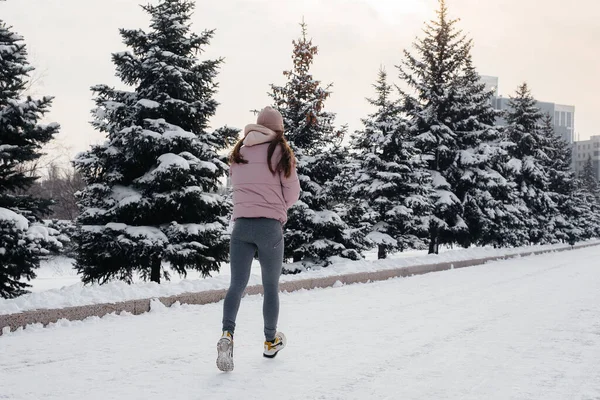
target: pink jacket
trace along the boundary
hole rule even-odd
[[[268,167],[267,158],[269,143],[275,136],[274,132],[260,125],[248,125],[245,131],[246,135],[240,153],[248,163],[244,164],[233,163],[230,168],[231,183],[233,188],[233,197],[234,207],[232,219],[242,218],[257,218],[261,217],[275,219],[285,223],[287,219],[287,210],[299,199],[300,185],[295,167],[288,179],[282,172],[273,175]],[[272,157],[272,166],[278,165],[281,155],[281,148],[279,145],[275,150]]]

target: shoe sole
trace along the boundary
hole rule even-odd
[[[232,343],[226,340],[220,340],[217,345],[218,356],[216,362],[218,369],[224,372],[230,372],[234,369],[234,365],[232,355],[231,356],[232,351],[231,347]]]

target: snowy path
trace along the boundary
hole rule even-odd
[[[281,329],[288,335],[289,346],[274,361],[262,358],[261,297],[247,297],[242,303],[236,336],[235,371],[226,375],[215,370],[215,344],[219,334],[222,303],[203,306],[183,306],[173,309],[158,309],[141,316],[112,316],[43,329],[30,329],[0,337],[0,399],[148,399],[433,399],[545,399],[600,399],[600,248],[593,248],[492,263],[487,265],[403,279],[282,295]]]

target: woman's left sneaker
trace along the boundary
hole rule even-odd
[[[263,356],[269,358],[274,358],[280,350],[281,351],[286,345],[286,338],[284,334],[280,332],[277,332],[273,341],[264,341],[264,349]]]
[[[217,345],[218,356],[216,362],[218,369],[224,372],[229,372],[234,369],[233,356],[233,337],[230,332],[224,331]]]

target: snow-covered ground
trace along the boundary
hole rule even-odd
[[[31,292],[36,293],[54,289],[60,289],[71,286],[83,287],[77,274],[73,267],[74,260],[71,258],[59,256],[40,261],[40,268],[36,271],[37,277],[28,283],[33,286],[27,289]],[[183,277],[176,273],[172,273],[170,281],[162,283],[168,285],[176,284],[186,280],[196,280],[200,279],[200,273],[189,269],[187,277]],[[427,256],[427,251],[413,250],[391,255],[390,259],[396,260],[401,259]],[[223,264],[220,271],[212,274],[213,278],[221,275],[230,276],[230,269],[229,264]],[[261,271],[259,263],[255,260],[252,266],[252,274],[256,276],[260,276]],[[372,251],[365,254],[365,259],[371,261],[377,259],[377,251]],[[456,252],[466,251],[459,247],[457,248],[442,248],[440,253]],[[138,278],[135,283],[145,283]]]
[[[412,399],[585,400],[600,399],[600,247],[495,262],[480,266],[381,282],[282,294],[280,328],[288,336],[288,346],[275,360],[263,359],[261,296],[249,296],[242,301],[235,341],[235,371],[221,374],[215,367],[215,345],[219,336],[222,303],[199,306],[178,306],[168,309],[156,304],[152,312],[139,316],[110,316],[78,322],[62,322],[47,328],[30,328],[0,337],[0,398],[15,400],[46,399],[128,399],[162,399]]]
[[[0,298],[0,315],[30,310],[116,302],[176,295],[188,292],[197,292],[209,290],[225,289],[229,286],[230,274],[229,265],[223,265],[220,272],[207,279],[202,279],[197,271],[190,271],[186,279],[172,273],[172,280],[161,284],[142,282],[138,280],[132,285],[117,281],[102,285],[83,285],[73,268],[71,259],[59,257],[45,261],[37,272],[38,277],[32,283],[32,293],[15,299],[4,300]],[[452,249],[446,248],[442,249],[439,255],[428,255],[426,251],[411,251],[391,255],[387,260],[377,260],[376,252],[367,252],[365,260],[353,261],[341,259],[329,267],[305,272],[300,274],[283,276],[282,281],[298,280],[340,275],[359,272],[366,272],[397,268],[406,266],[439,263],[489,257],[497,257],[529,251],[542,250],[565,247],[564,244],[502,249],[472,247],[468,249],[456,248]],[[255,261],[253,265],[249,285],[261,284],[259,263]],[[599,240],[592,240],[587,243],[599,243]]]

